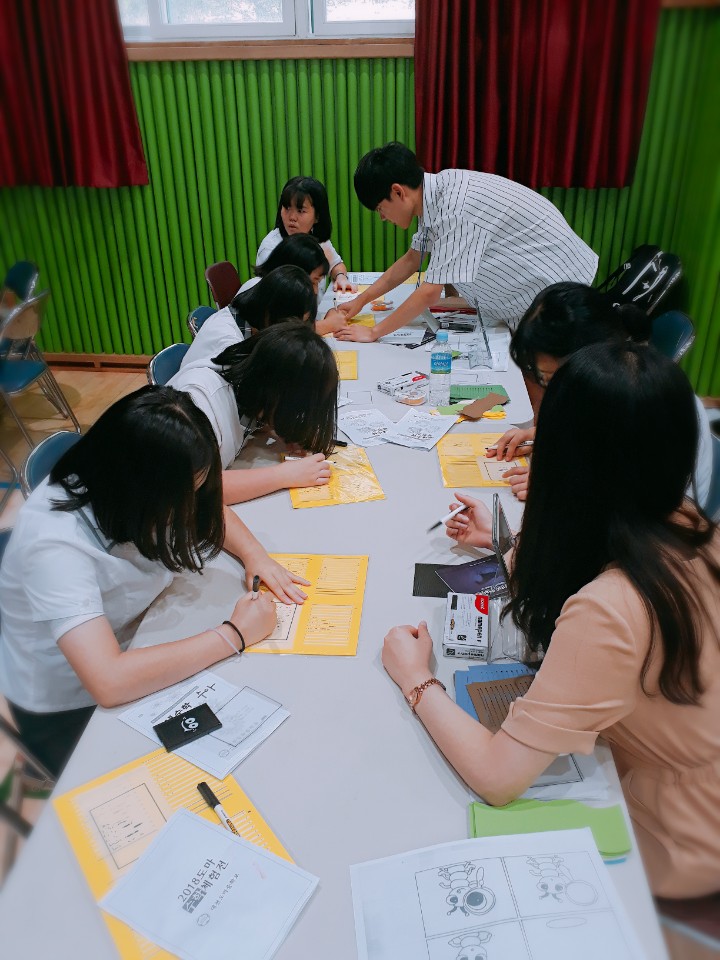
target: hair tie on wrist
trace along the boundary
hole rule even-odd
[[[231,627],[235,632],[239,638],[240,642],[240,647],[237,652],[240,654],[244,652],[246,645],[243,635],[237,626],[233,622],[229,620],[223,621],[223,625],[227,625]]]

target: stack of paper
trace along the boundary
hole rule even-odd
[[[393,425],[386,435],[385,439],[399,445],[421,449],[430,450],[451,428],[457,421],[456,416],[436,416],[417,410],[410,410],[402,419]]]
[[[353,443],[363,447],[375,446],[386,442],[386,434],[394,425],[391,420],[378,410],[374,409],[358,410],[344,410],[338,416],[338,426],[350,439]]]

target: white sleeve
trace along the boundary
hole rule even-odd
[[[30,615],[33,622],[47,623],[56,642],[66,629],[58,633],[56,629],[71,618],[74,627],[104,614],[103,601],[93,561],[87,554],[70,543],[51,542],[45,544],[41,550],[26,550],[22,563],[23,584],[30,608]]]
[[[712,436],[708,416],[699,398],[696,395],[695,400],[696,404],[699,430],[697,455],[693,480],[690,491],[697,499],[699,506],[704,507],[707,502],[710,492],[712,478],[713,462]]]
[[[258,266],[265,262],[270,254],[278,245],[282,239],[279,230],[276,228],[262,240],[257,252],[255,261],[255,265]]]
[[[329,240],[321,244],[329,264],[329,270],[331,270],[340,263],[342,262],[342,258],[335,249]]]

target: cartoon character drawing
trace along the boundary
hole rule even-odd
[[[492,935],[490,932],[481,930],[476,932],[455,937],[448,942],[450,946],[459,947],[460,949],[455,960],[488,960],[488,954],[486,950],[482,945],[491,939]]]
[[[575,880],[561,857],[554,855],[530,857],[527,862],[532,876],[540,877],[537,884],[541,900],[550,897],[561,903],[565,897],[569,902],[577,905],[588,906],[597,901],[597,893],[594,887],[586,881]]]
[[[488,888],[484,886],[484,869],[480,866],[476,866],[471,862],[464,862],[439,868],[438,873],[447,883],[439,883],[442,888],[450,889],[450,893],[446,896],[446,901],[451,907],[447,914],[450,915],[459,909],[465,916],[485,914],[495,905],[495,894]]]

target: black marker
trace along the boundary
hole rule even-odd
[[[206,782],[201,782],[196,786],[205,802],[212,808],[220,821],[225,827],[239,837],[239,833],[226,812],[212,790]]]

